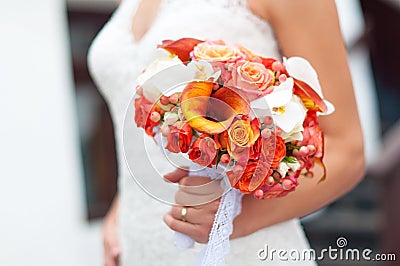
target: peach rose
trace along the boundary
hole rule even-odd
[[[258,119],[253,119],[250,123],[247,116],[243,116],[242,119],[239,119],[233,122],[227,131],[229,140],[227,143],[227,148],[228,152],[233,159],[240,161],[246,161],[251,154],[250,148],[255,144],[260,135],[260,123]]]
[[[188,154],[190,159],[194,162],[200,165],[205,166],[210,166],[215,163],[215,161],[217,153],[217,148],[216,144],[212,138],[207,134],[201,134],[200,137],[195,140],[192,145]]]
[[[244,95],[251,101],[271,92],[273,88],[272,85],[274,81],[274,74],[269,70],[262,64],[257,62],[253,62],[241,60],[230,66],[233,68],[232,73],[232,78],[228,85],[235,87],[242,91]]]
[[[216,61],[227,61],[236,59],[237,55],[237,50],[236,48],[225,45],[217,44],[212,44],[205,42],[203,42],[194,47],[193,53],[193,57],[197,60]]]
[[[260,124],[258,119],[254,119],[250,122],[246,119],[248,118],[244,116],[242,119],[239,119],[233,122],[229,128],[228,131],[229,140],[232,142],[236,145],[242,147],[248,147],[254,144],[255,140],[256,141],[260,134]]]
[[[188,152],[192,139],[193,135],[192,130],[188,123],[180,122],[178,122],[174,124],[176,125],[169,126],[170,132],[167,137],[167,144],[166,149],[167,149],[172,152],[177,153],[181,152],[184,153]]]

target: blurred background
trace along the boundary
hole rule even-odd
[[[9,1],[0,0],[1,11],[0,22],[0,116],[2,122],[0,126],[0,265],[102,265],[101,222],[117,189],[117,167],[114,145],[113,127],[107,107],[88,74],[86,60],[88,47],[97,33],[109,18],[117,5],[114,0],[66,0]],[[396,253],[400,260],[400,86],[398,77],[400,54],[400,0],[337,0],[343,34],[346,42],[365,138],[368,167],[366,177],[359,186],[346,196],[322,210],[303,219],[303,224],[312,246],[318,250],[334,244],[339,236],[347,237],[349,248],[369,248],[376,252]],[[339,265],[341,262],[323,261],[319,265]],[[366,265],[366,263],[342,262],[342,265]],[[369,265],[400,265],[394,262],[381,264],[374,262]]]

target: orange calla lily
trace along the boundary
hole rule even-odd
[[[295,79],[294,80],[294,84],[293,93],[298,96],[299,96],[305,106],[308,110],[311,110],[321,112],[325,112],[327,111],[327,107],[323,99],[319,96],[317,92],[311,88],[308,84],[302,81]]]
[[[240,114],[247,115],[250,110],[250,105],[242,96],[230,89],[223,87],[213,94],[212,95],[213,89],[215,83],[208,81],[193,81],[186,86],[182,92],[180,97],[182,113],[187,120],[189,124],[193,129],[203,133],[207,133],[212,135],[220,133],[226,130],[232,122],[235,116]]]
[[[165,40],[161,42],[163,43],[157,46],[158,48],[162,48],[173,54],[177,55],[181,61],[185,63],[189,60],[190,54],[190,53],[197,44],[204,42],[200,40],[192,38],[182,38],[180,39],[175,41],[169,40]]]

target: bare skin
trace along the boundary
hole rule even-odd
[[[117,221],[119,206],[119,199],[118,195],[116,195],[106,217],[105,218],[103,224],[103,238],[104,260],[104,264],[107,266],[119,266],[119,259],[121,251],[120,247],[120,243],[118,237],[118,230]]]
[[[317,1],[313,0],[294,1],[290,0],[248,0],[249,8],[257,15],[271,24],[277,37],[283,56],[301,56],[310,61],[317,71],[325,97],[335,104],[336,110],[334,114],[319,118],[325,134],[326,153],[324,161],[328,170],[327,180],[317,185],[319,173],[314,179],[300,179],[300,185],[296,191],[285,197],[277,199],[257,200],[249,195],[244,196],[242,204],[242,212],[234,221],[234,228],[231,238],[243,237],[263,228],[294,218],[303,216],[313,212],[330,203],[352,189],[363,177],[365,168],[364,161],[363,138],[348,65],[346,52],[341,34],[334,0]],[[212,225],[212,218],[217,209],[217,201],[199,206],[195,209],[189,208],[187,222],[182,222],[180,217],[181,207],[173,207],[164,217],[164,221],[172,229],[190,235],[197,241],[202,243],[206,242]],[[200,177],[195,179],[190,179],[184,171],[177,171],[166,176],[167,179],[189,185],[193,182],[208,182]],[[133,25],[133,30],[140,25],[139,23]],[[105,235],[105,239],[114,237]],[[138,34],[144,31],[137,29]],[[262,217],[262,213],[269,214]]]
[[[159,7],[161,0],[145,0],[147,1],[142,0],[140,3],[132,20],[131,30],[135,41],[139,42],[151,27],[157,15]]]

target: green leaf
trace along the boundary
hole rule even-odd
[[[217,153],[216,168],[217,168],[221,158],[224,153],[225,152],[218,151]]]
[[[285,156],[283,160],[284,162],[291,163],[296,163],[298,162],[296,158],[293,156]]]

